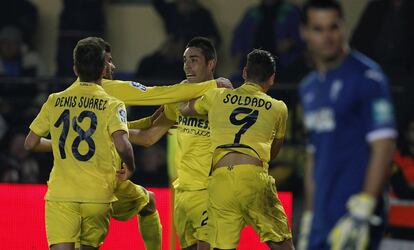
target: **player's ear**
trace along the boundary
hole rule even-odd
[[[244,67],[243,69],[242,76],[244,80],[247,80],[247,67]]]
[[[76,76],[78,77],[79,76],[77,70],[76,66],[74,64],[73,69],[73,70]]]
[[[275,81],[275,73],[274,73],[269,77],[268,82],[269,86],[270,86],[274,85]]]
[[[217,60],[215,59],[211,59],[213,60],[209,60],[207,64],[208,69],[212,72],[213,72],[216,66]]]
[[[104,66],[102,69],[101,74],[101,78],[104,78],[105,77],[108,66],[108,65],[105,61]]]

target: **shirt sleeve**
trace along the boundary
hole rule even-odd
[[[129,129],[146,129],[150,127],[151,127],[152,123],[151,118],[151,116],[147,117],[145,117],[138,120],[130,121],[127,124]]]
[[[212,80],[200,83],[180,83],[168,86],[157,86],[149,87],[137,82],[113,80],[103,80],[102,86],[108,94],[124,102],[128,106],[147,106],[160,105],[184,101],[196,98],[204,94],[208,90],[217,87],[216,81]]]
[[[167,118],[172,121],[176,121],[177,119],[177,115],[176,110],[177,110],[176,106],[177,107],[175,103],[174,104],[170,104],[164,105],[164,113]]]
[[[211,105],[213,102],[216,92],[217,89],[213,89],[208,91],[200,98],[195,101],[194,106],[195,111],[199,114],[208,114],[208,110],[210,109]]]
[[[281,101],[279,101],[279,108],[278,112],[279,112],[278,118],[276,123],[275,132],[275,138],[278,139],[283,139],[285,135],[286,131],[287,122],[288,112],[287,107],[285,103]]]
[[[50,103],[52,103],[53,97],[53,95],[49,95],[48,99],[47,100],[43,105],[40,111],[29,127],[31,131],[32,131],[37,135],[43,137],[47,136],[49,134],[50,128],[50,119],[49,115]]]
[[[395,127],[395,123],[393,106],[391,101],[387,78],[381,72],[370,69],[364,72],[364,79],[360,91],[360,102],[362,106],[362,116],[364,120],[366,132],[366,138],[368,142],[384,138],[395,138],[397,134]]]
[[[120,130],[124,131],[128,133],[127,118],[127,114],[126,109],[124,104],[120,102],[116,102],[118,103],[114,104],[111,112],[108,117],[109,121],[108,122],[108,130],[111,135],[115,132]]]

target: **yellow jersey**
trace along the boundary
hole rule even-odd
[[[142,106],[159,105],[184,101],[198,97],[204,94],[207,90],[217,87],[216,81],[212,80],[200,83],[181,83],[168,86],[158,86],[148,87],[140,83],[132,81],[108,80],[103,78],[102,82],[102,86],[108,94],[117,98],[122,101],[128,106]]]
[[[183,116],[179,111],[178,104],[169,104],[164,106],[164,112],[167,118],[173,121],[176,121],[177,130],[176,135],[177,141],[177,145],[175,153],[175,165],[177,174],[177,178],[173,184],[174,188],[180,190],[200,190],[206,188],[211,164],[210,139],[210,128],[207,115],[195,116]]]
[[[208,91],[199,99],[195,102],[194,107],[199,114],[208,114],[211,130],[211,152],[214,152],[213,161],[213,165],[217,163],[223,156],[229,152],[234,151],[239,152],[253,156],[262,160],[267,170],[270,159],[271,146],[274,139],[282,139],[285,135],[287,116],[287,108],[284,102],[274,99],[263,92],[262,86],[252,83],[245,83],[240,87],[233,90],[227,89],[213,89]]]
[[[77,81],[68,88],[62,92],[51,94],[30,126],[31,130],[36,134],[44,137],[50,133],[51,137],[54,160],[53,166],[48,183],[48,189],[45,200],[60,201],[104,203],[115,201],[114,190],[116,183],[116,169],[120,167],[120,158],[115,148],[111,135],[116,131],[122,130],[128,133],[126,111],[124,104],[117,99],[107,94],[101,86],[97,84]]]

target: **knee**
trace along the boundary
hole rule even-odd
[[[295,250],[291,239],[280,242],[271,242],[273,241],[267,242],[269,247],[273,250]]]
[[[156,212],[157,211],[156,209],[155,200],[155,196],[153,192],[148,191],[149,197],[149,202],[139,213],[140,216],[147,216],[152,214]]]

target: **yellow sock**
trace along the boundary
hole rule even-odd
[[[140,231],[145,244],[146,250],[161,250],[162,232],[162,224],[161,226],[159,215],[157,210],[156,212],[150,215],[146,216],[139,216],[139,219],[138,217]]]

